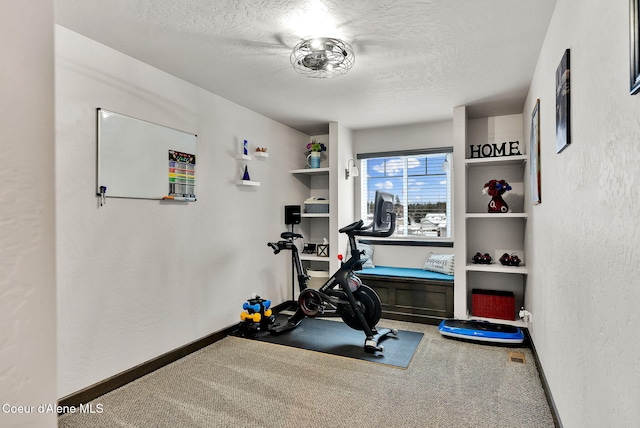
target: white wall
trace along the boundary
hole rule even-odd
[[[303,164],[308,136],[61,27],[56,28],[56,178],[58,317],[58,397],[63,397],[141,363],[238,322],[243,303],[254,292],[277,303],[287,300],[290,287],[290,260],[282,256],[275,257],[266,244],[285,231],[283,205],[298,204],[306,197],[302,184],[287,172]],[[105,206],[99,207],[96,195],[96,108],[99,107],[197,134],[197,203],[177,203],[149,200],[108,198]],[[267,147],[271,157],[248,162],[251,179],[262,183],[259,188],[238,187],[233,182],[240,179],[244,163],[234,159],[242,140],[248,138],[251,152],[256,146]]]
[[[424,123],[368,129],[353,131],[353,153],[369,153],[430,148],[449,147],[453,146],[453,121],[443,121],[442,122]],[[423,267],[429,252],[442,253],[453,253],[453,248],[435,247],[423,247],[388,245],[373,245],[374,253],[373,260],[375,264],[386,266],[407,267],[419,268]],[[355,203],[354,212],[355,217],[360,217],[360,194],[358,190],[354,198]],[[354,180],[356,189],[360,189],[361,182],[359,176]]]
[[[3,167],[0,172],[0,297],[0,426],[7,427],[31,426],[52,427],[57,426],[57,415],[53,413],[42,413],[37,409],[40,404],[56,405],[56,362],[55,277],[54,156],[53,2],[49,0],[23,1],[3,1],[0,5],[0,49],[3,57],[0,69],[0,146],[3,157]],[[5,406],[25,406],[29,414],[13,413],[19,409]]]
[[[629,96],[629,2],[558,0],[523,112],[525,134],[528,141],[531,114],[536,98],[540,98],[542,204],[530,207],[528,224],[529,242],[527,250],[530,271],[527,289],[527,306],[534,316],[530,330],[563,424],[567,427],[627,427],[640,425],[640,343],[638,339],[640,288],[640,191],[640,96]],[[571,96],[572,144],[560,154],[555,153],[555,71],[566,48],[571,48]]]
[[[332,172],[330,180],[330,184],[332,188],[332,194],[336,195],[339,209],[337,216],[332,216],[330,225],[331,241],[337,244],[335,249],[331,255],[331,272],[336,271],[340,265],[336,257],[339,252],[347,258],[348,239],[346,235],[339,233],[339,229],[358,220],[359,220],[359,212],[354,212],[355,181],[355,177],[350,177],[345,180],[345,170],[350,159],[355,159],[355,154],[353,148],[353,132],[335,122],[329,124],[330,129],[331,147],[335,149],[332,152],[331,164],[337,170]]]

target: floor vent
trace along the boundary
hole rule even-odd
[[[510,362],[519,363],[525,364],[526,362],[524,353],[520,352],[508,352],[508,357]]]

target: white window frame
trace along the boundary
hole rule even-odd
[[[371,216],[368,198],[369,190],[369,180],[367,164],[375,159],[380,160],[384,158],[399,158],[403,161],[402,174],[402,189],[391,189],[379,188],[379,190],[388,191],[398,197],[403,210],[398,212],[398,216],[395,234],[385,240],[416,242],[436,242],[453,243],[453,233],[452,229],[453,221],[452,167],[453,161],[453,151],[452,147],[439,148],[419,150],[385,152],[358,154],[357,157],[360,161],[361,176],[360,181],[361,188],[360,199],[360,218],[367,219]],[[447,164],[438,166],[434,171],[433,165],[430,171],[428,167],[425,176],[432,177],[441,176],[446,180],[444,201],[438,201],[446,203],[445,222],[446,228],[439,227],[436,231],[419,229],[413,234],[409,232],[409,226],[405,220],[409,218],[408,202],[404,198],[409,194],[408,190],[410,178],[416,176],[409,174],[409,164],[412,158],[425,157],[446,159]],[[397,180],[399,176],[394,174],[393,178]],[[434,200],[429,202],[439,202]]]

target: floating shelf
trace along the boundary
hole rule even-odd
[[[250,155],[238,154],[234,157],[238,160],[245,160],[249,161],[253,158]]]
[[[269,153],[265,152],[254,152],[254,156],[257,158],[267,158],[269,157]]]
[[[247,180],[238,180],[237,182],[236,180],[236,185],[243,186],[260,186],[260,182]]]

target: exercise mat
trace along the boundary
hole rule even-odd
[[[275,336],[265,332],[259,332],[252,338],[260,341],[357,359],[403,368],[407,368],[424,334],[400,330],[397,336],[390,335],[378,343],[384,347],[384,351],[373,354],[364,351],[365,332],[352,329],[342,322],[316,318],[305,318],[294,330]],[[384,320],[376,327],[381,330],[384,326]],[[278,318],[278,322],[286,322],[286,317],[283,321]]]

